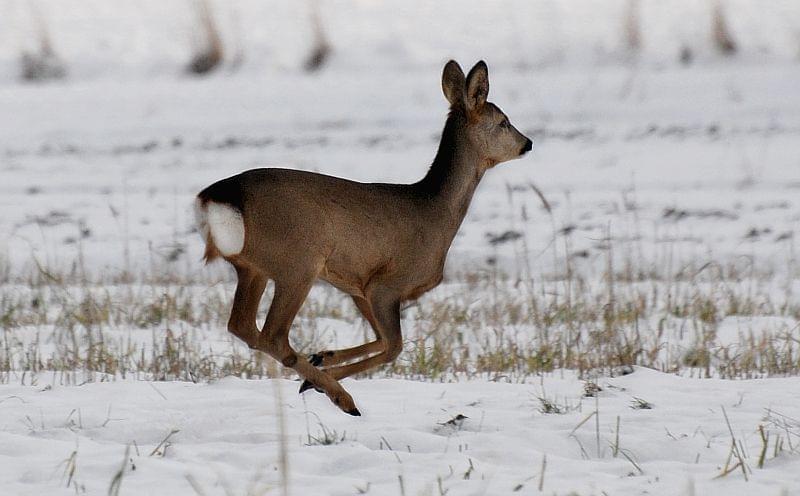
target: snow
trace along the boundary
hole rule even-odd
[[[253,78],[242,75],[198,80],[143,83],[76,82],[63,86],[0,86],[0,107],[15,118],[3,125],[2,231],[11,234],[0,242],[0,251],[16,275],[33,270],[32,257],[56,271],[67,271],[82,257],[86,271],[110,275],[126,268],[139,273],[155,265],[195,275],[206,272],[197,262],[202,253],[191,207],[195,194],[210,183],[248,168],[271,165],[313,170],[364,181],[414,181],[421,177],[432,159],[446,110],[437,70],[385,76],[366,73],[342,86],[343,74],[323,73],[314,79],[299,75]],[[454,269],[484,269],[491,257],[510,273],[518,273],[528,259],[534,273],[552,273],[553,224],[529,185],[536,184],[552,204],[556,229],[574,225],[571,250],[589,255],[575,263],[602,267],[607,254],[597,244],[609,230],[633,253],[641,252],[645,264],[663,268],[670,252],[676,267],[711,260],[743,264],[750,257],[759,269],[776,271],[794,256],[791,238],[800,217],[797,190],[800,180],[800,94],[793,83],[800,78],[800,64],[754,67],[727,66],[669,71],[631,71],[620,67],[519,74],[490,64],[491,100],[499,104],[517,127],[538,143],[533,154],[490,171],[480,186],[448,261]],[[518,243],[489,244],[487,236],[511,230],[524,234]],[[620,86],[632,79],[634,95],[620,98]],[[185,254],[172,262],[169,257],[177,247]]]
[[[321,394],[296,395],[298,382],[282,380],[250,381],[228,378],[210,384],[123,382],[99,382],[69,387],[51,384],[43,377],[36,386],[0,386],[0,482],[6,494],[74,494],[76,488],[89,494],[105,493],[115,474],[125,465],[120,494],[281,494],[280,446],[286,448],[289,494],[401,494],[400,477],[406,494],[470,494],[537,494],[545,456],[543,494],[760,495],[792,494],[800,485],[800,462],[787,446],[800,444],[800,397],[787,393],[800,387],[799,378],[735,381],[687,379],[638,368],[631,375],[598,378],[598,399],[584,397],[584,383],[568,371],[545,376],[533,384],[509,384],[476,380],[443,384],[388,379],[344,381],[364,414],[360,419],[343,415]],[[732,443],[725,415],[750,467],[746,484],[739,469],[719,479]],[[763,470],[756,467],[762,444],[757,427],[763,426],[770,442]],[[569,411],[562,414],[542,414],[540,396]],[[67,488],[66,460],[76,451],[72,482]],[[784,449],[775,458],[773,445],[778,434],[784,438]],[[650,403],[651,409],[631,408],[638,397]],[[172,430],[167,446],[151,454]],[[599,418],[580,423],[597,408]],[[321,444],[325,430],[333,444]],[[449,423],[460,414],[467,418]]]
[[[224,44],[243,55],[238,69],[229,58],[221,71],[200,79],[184,75],[197,30],[190,2],[42,0],[38,4],[69,75],[61,81],[25,85],[18,80],[20,53],[37,48],[28,2],[8,1],[0,6],[0,276],[9,307],[37,298],[47,302],[48,324],[3,328],[3,338],[19,345],[14,360],[36,343],[45,359],[68,339],[56,317],[91,291],[104,294],[117,309],[133,298],[145,305],[170,290],[144,281],[184,282],[193,302],[232,294],[231,268],[219,263],[205,268],[192,206],[196,192],[215,181],[252,167],[283,166],[367,181],[410,182],[421,178],[434,156],[447,108],[439,83],[443,62],[454,57],[467,69],[480,58],[488,62],[493,100],[536,145],[532,154],[489,171],[482,183],[448,257],[446,280],[419,308],[445,302],[497,304],[496,297],[515,298],[514,279],[531,280],[544,295],[558,289],[566,262],[592,302],[607,289],[606,267],[648,277],[627,287],[656,293],[749,294],[760,304],[758,315],[725,315],[710,335],[675,316],[636,322],[665,362],[687,353],[699,340],[734,357],[776,336],[799,342],[796,232],[800,218],[800,3],[793,1],[726,0],[728,22],[742,50],[732,59],[716,55],[709,41],[709,2],[642,1],[643,51],[638,55],[625,52],[619,30],[627,1],[349,1],[319,3],[333,54],[328,66],[311,76],[300,69],[310,47],[308,4],[300,2],[213,2]],[[570,370],[534,377],[462,378],[446,383],[374,378],[344,381],[364,416],[351,419],[313,391],[298,397],[296,381],[225,378],[212,383],[150,382],[94,374],[81,386],[67,386],[63,374],[11,373],[0,387],[0,493],[15,494],[104,494],[123,465],[120,494],[281,494],[281,446],[287,449],[290,494],[538,494],[542,494],[791,495],[800,490],[800,379],[793,377],[739,380],[699,379],[638,368],[630,375],[597,378],[599,399],[583,397],[586,382]],[[318,349],[359,344],[367,327],[347,315],[302,319],[307,341]],[[213,359],[244,347],[220,325],[173,322],[169,330],[184,334]],[[164,328],[124,323],[93,329],[113,349],[133,343],[145,350],[164,335]],[[462,324],[466,347],[512,334],[537,344],[533,322],[487,330],[487,323]],[[499,272],[512,277],[498,292],[465,281],[471,274]],[[731,429],[750,471],[735,470],[719,479],[731,451]],[[77,284],[63,289],[27,285],[44,272]],[[315,287],[309,298],[311,306],[336,300],[330,288]],[[770,436],[764,469],[757,467],[762,445],[759,426]],[[677,61],[682,47],[691,47],[696,61],[686,67]],[[404,329],[412,329],[421,310],[404,313]],[[566,413],[542,413],[542,397]],[[453,428],[446,423],[460,415],[468,417]],[[633,409],[638,397],[653,408]],[[620,451],[614,456],[618,417]],[[416,325],[412,340],[429,329]]]

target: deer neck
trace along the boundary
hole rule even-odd
[[[470,143],[466,134],[466,117],[461,111],[451,110],[444,128],[439,148],[433,163],[425,177],[416,184],[432,207],[436,221],[444,223],[442,230],[450,235],[450,241],[454,236],[466,214],[476,188],[482,177],[485,170],[478,153]]]

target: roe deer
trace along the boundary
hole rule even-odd
[[[425,177],[414,184],[362,183],[310,172],[272,168],[250,170],[212,184],[199,194],[196,201],[198,220],[206,244],[205,261],[221,257],[233,265],[239,278],[227,329],[253,349],[267,353],[305,378],[300,393],[311,387],[327,394],[334,404],[350,415],[361,415],[351,397],[337,380],[393,361],[403,349],[399,309],[403,301],[415,299],[441,283],[446,256],[482,175],[492,166],[520,157],[532,149],[532,141],[519,132],[497,106],[486,101],[489,88],[487,65],[479,61],[465,77],[459,65],[451,60],[444,67],[441,87],[451,106],[435,159]],[[350,295],[356,306],[374,330],[377,340],[355,347],[317,353],[305,360],[290,347],[288,336],[292,322],[316,279],[321,279]],[[274,296],[261,332],[256,326],[257,308],[269,278],[275,282]]]

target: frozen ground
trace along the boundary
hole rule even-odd
[[[224,42],[243,52],[243,64],[197,80],[180,74],[190,55],[193,20],[187,2],[89,2],[45,0],[39,3],[70,76],[64,81],[25,86],[16,80],[20,52],[34,47],[26,2],[0,3],[0,415],[0,492],[7,494],[104,494],[124,464],[120,494],[281,494],[279,447],[286,447],[290,494],[461,495],[538,494],[545,454],[543,494],[792,495],[800,492],[800,381],[795,377],[726,381],[693,376],[767,377],[800,370],[800,310],[796,240],[800,218],[800,7],[794,2],[725,1],[741,51],[734,59],[719,58],[710,46],[706,2],[642,2],[644,50],[636,56],[621,49],[620,23],[626,2],[439,2],[436,10],[410,2],[320,2],[334,54],[326,70],[311,76],[298,69],[310,43],[305,3],[215,2]],[[212,379],[230,370],[256,377],[264,370],[225,330],[232,275],[224,264],[204,267],[190,208],[194,194],[212,181],[251,167],[281,165],[368,181],[415,181],[432,161],[447,108],[439,84],[441,65],[452,56],[466,66],[483,57],[489,63],[492,99],[536,142],[533,154],[487,173],[451,251],[444,285],[403,314],[407,349],[389,376],[346,381],[364,417],[346,418],[321,395],[298,396],[293,380]],[[297,321],[298,344],[308,351],[360,342],[368,331],[347,301],[318,286]],[[587,366],[612,364],[631,342],[641,351],[624,358],[678,375],[641,368],[623,377],[598,376],[599,400],[584,397],[585,380],[572,371],[535,374],[554,365],[540,350],[584,353]],[[432,349],[445,343],[464,351],[464,360],[431,365]],[[746,466],[716,479],[736,458],[729,459],[732,434]],[[200,366],[210,366],[198,383],[131,380],[192,378]],[[695,53],[695,63],[683,67],[676,59],[685,45]],[[767,438],[763,469],[758,467],[762,444],[759,425]],[[459,414],[469,417],[457,428],[442,425]],[[453,378],[451,384],[397,379]],[[636,397],[652,404],[652,409],[633,409]],[[156,446],[174,429],[167,448]]]
[[[357,419],[340,414],[320,395],[297,396],[295,381],[250,381],[228,378],[209,384],[124,382],[87,384],[77,387],[47,386],[43,376],[38,386],[0,386],[0,482],[5,494],[104,494],[122,468],[121,494],[281,494],[281,450],[285,448],[288,494],[350,495],[607,494],[769,496],[794,495],[800,487],[800,463],[796,451],[800,438],[800,399],[793,393],[800,385],[798,378],[743,381],[691,380],[637,368],[630,376],[597,379],[598,398],[585,397],[586,385],[570,372],[547,375],[529,385],[474,381],[446,384],[391,380],[346,381],[365,415]],[[729,460],[733,435],[746,467],[747,483],[740,467],[716,479],[738,459]],[[757,468],[763,445],[759,427],[768,439],[762,468]],[[542,398],[561,411],[547,414]]]

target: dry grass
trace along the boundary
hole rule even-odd
[[[193,5],[197,12],[200,25],[200,35],[190,62],[187,68],[188,73],[200,75],[210,72],[217,68],[222,62],[224,55],[222,42],[218,27],[210,4],[208,0],[196,0]]]
[[[463,274],[404,309],[405,351],[393,365],[370,374],[440,381],[474,377],[516,381],[560,369],[576,369],[585,377],[614,372],[621,366],[640,365],[667,372],[730,378],[800,374],[800,336],[797,329],[778,325],[761,333],[742,328],[738,342],[721,345],[716,335],[726,316],[779,316],[800,321],[800,306],[789,289],[776,288],[771,274],[758,275],[710,264],[667,275],[629,269],[615,271],[610,263],[606,273],[588,280],[568,270],[566,275],[523,280],[495,272]],[[255,378],[272,376],[269,360],[234,340],[224,331],[234,286],[225,282],[210,283],[163,276],[133,284],[92,283],[42,272],[23,281],[0,284],[0,382],[30,381],[42,373],[54,374],[62,384],[121,378],[204,381],[228,375]],[[296,349],[310,353],[326,346],[320,319],[334,319],[357,334],[367,330],[348,298],[330,288],[316,288],[297,317],[292,335]]]

